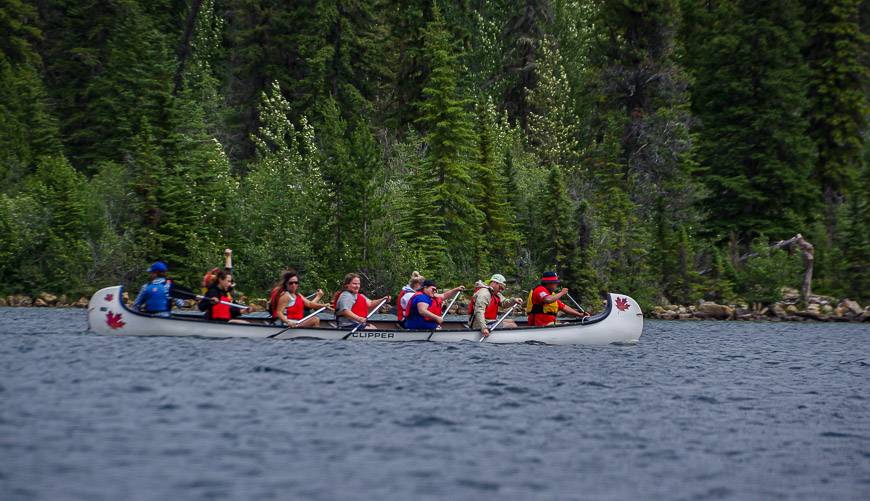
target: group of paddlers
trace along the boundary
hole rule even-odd
[[[344,277],[341,290],[335,293],[330,303],[322,303],[323,291],[319,289],[311,296],[305,297],[300,292],[300,275],[292,270],[282,273],[280,279],[272,289],[267,303],[271,321],[290,327],[319,327],[320,319],[314,314],[305,315],[306,309],[321,311],[329,309],[334,311],[336,327],[344,329],[377,329],[382,327],[368,320],[372,313],[392,300],[389,295],[372,300],[360,292],[361,280],[359,275],[351,272]],[[157,316],[170,316],[172,306],[183,306],[182,298],[197,297],[199,308],[209,320],[233,322],[247,322],[239,317],[251,309],[233,302],[232,251],[228,248],[225,252],[225,267],[210,270],[203,279],[203,296],[177,286],[167,276],[168,269],[165,263],[157,260],[148,270],[151,275],[149,282],[143,285],[133,305],[134,309]],[[501,309],[525,305],[529,326],[543,326],[554,325],[560,312],[579,317],[587,316],[586,311],[577,311],[560,301],[569,291],[564,288],[557,292],[560,282],[556,272],[544,272],[540,284],[531,290],[525,303],[522,298],[506,298],[502,293],[506,287],[506,278],[500,274],[494,274],[486,281],[477,281],[468,309],[469,325],[486,337],[499,315]],[[460,286],[440,292],[435,281],[424,277],[415,271],[409,281],[396,296],[395,305],[399,325],[406,329],[437,330],[445,320],[444,302],[463,292],[466,287]],[[501,326],[507,328],[518,327],[513,320],[501,318]]]

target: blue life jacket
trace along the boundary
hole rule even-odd
[[[172,308],[170,306],[169,291],[172,283],[163,278],[157,278],[146,286],[146,296],[144,301],[145,311],[149,313],[155,313],[168,311]]]

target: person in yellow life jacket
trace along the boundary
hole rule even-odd
[[[569,289],[563,287],[557,294],[555,290],[561,284],[556,272],[546,272],[542,275],[541,283],[530,292],[526,306],[529,326],[547,326],[555,324],[558,313],[562,311],[568,314],[579,317],[588,316],[588,314],[579,312],[564,304],[560,299],[569,293]]]
[[[224,271],[218,271],[216,275],[216,281],[208,290],[204,297],[199,303],[198,308],[206,313],[206,318],[210,320],[240,323],[247,323],[245,320],[237,319],[237,317],[244,313],[250,312],[251,308],[242,308],[233,307],[222,303],[229,303],[233,302],[233,298],[230,292],[233,282],[233,278],[231,274]]]
[[[494,274],[487,283],[477,282],[469,307],[470,322],[471,328],[480,330],[483,337],[488,337],[490,333],[489,323],[497,319],[500,307],[508,307],[514,304],[523,305],[523,300],[519,298],[506,299],[501,293],[506,289],[506,280],[502,274]],[[516,328],[517,324],[512,320],[506,318],[500,326],[504,328]]]

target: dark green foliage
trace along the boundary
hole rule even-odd
[[[807,2],[807,28],[810,33],[806,50],[810,72],[809,85],[810,105],[808,109],[809,133],[815,144],[818,152],[814,172],[828,205],[835,205],[848,189],[859,172],[863,159],[863,138],[861,134],[865,126],[868,110],[865,92],[868,71],[860,59],[866,50],[867,36],[861,33],[858,19],[860,0],[813,0]],[[829,217],[828,226],[834,226]]]
[[[164,259],[178,280],[195,287],[206,270],[222,263],[222,248],[232,247],[239,290],[262,295],[287,266],[303,272],[306,290],[334,289],[347,271],[359,271],[370,294],[395,293],[415,268],[449,286],[504,272],[521,290],[538,281],[542,270],[555,269],[580,303],[593,306],[601,289],[629,293],[645,307],[666,302],[774,300],[781,284],[799,284],[800,258],[762,251],[768,241],[803,233],[816,247],[815,291],[866,300],[870,284],[870,194],[867,183],[867,3],[853,0],[672,0],[650,1],[546,0],[414,1],[143,0],[7,0],[0,9],[0,292],[83,291],[117,281],[130,285],[143,279],[149,260]],[[753,240],[760,256],[734,265]]]
[[[693,87],[693,109],[700,120],[698,159],[702,169],[701,178],[710,191],[705,204],[709,214],[706,230],[715,238],[721,240],[733,231],[745,245],[753,237],[761,233],[774,237],[788,237],[799,231],[811,217],[818,195],[818,186],[811,182],[812,145],[807,135],[807,123],[803,113],[807,110],[806,89],[807,67],[799,52],[805,41],[805,26],[801,20],[803,7],[796,0],[782,0],[773,2],[726,1],[696,6],[690,33],[687,37],[687,60],[695,80]]]
[[[3,267],[9,277],[8,281],[4,280],[10,290],[31,293],[47,290],[63,292],[79,292],[84,285],[85,274],[90,265],[86,236],[85,218],[87,203],[87,185],[84,176],[76,172],[63,157],[46,157],[39,162],[35,172],[27,178],[24,190],[14,198],[4,198],[0,220],[5,234],[2,238],[9,246],[5,253],[8,259]]]
[[[474,203],[471,173],[476,159],[474,152],[475,139],[468,101],[463,97],[458,86],[460,76],[453,43],[436,6],[425,31],[425,56],[431,68],[422,92],[424,98],[419,104],[420,115],[416,122],[423,132],[427,149],[425,163],[421,166],[426,170],[415,173],[420,201],[429,201],[426,205],[416,204],[412,211],[414,221],[429,220],[415,231],[416,236],[433,240],[431,250],[425,248],[428,264],[442,260],[435,255],[439,240],[444,242],[445,248],[463,274],[475,274],[476,257],[481,245],[480,225],[483,216]],[[441,271],[447,271],[442,267],[433,267]]]
[[[769,250],[766,240],[761,239],[754,242],[750,248],[751,252],[757,255],[746,261],[738,271],[739,289],[741,296],[751,303],[769,304],[777,301],[782,298],[781,288],[786,286],[794,288],[798,287],[800,283],[800,260],[798,256],[789,255],[785,250]]]

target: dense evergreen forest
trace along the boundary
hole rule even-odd
[[[623,291],[647,305],[712,300],[773,301],[780,286],[800,284],[800,256],[766,249],[771,242],[801,233],[815,245],[814,291],[859,299],[870,298],[870,173],[868,169],[868,3],[855,0],[424,0],[284,1],[272,0],[1,0],[0,11],[0,292],[87,292],[112,283],[142,281],[149,261],[163,258],[179,281],[195,287],[206,270],[221,264],[224,247],[234,248],[238,289],[260,296],[287,266],[303,271],[305,288],[335,290],[345,272],[361,272],[366,290],[390,294],[416,269],[449,287],[501,272],[526,289],[544,270],[556,270],[584,302],[603,290]],[[742,262],[738,256],[755,250],[759,256]]]

